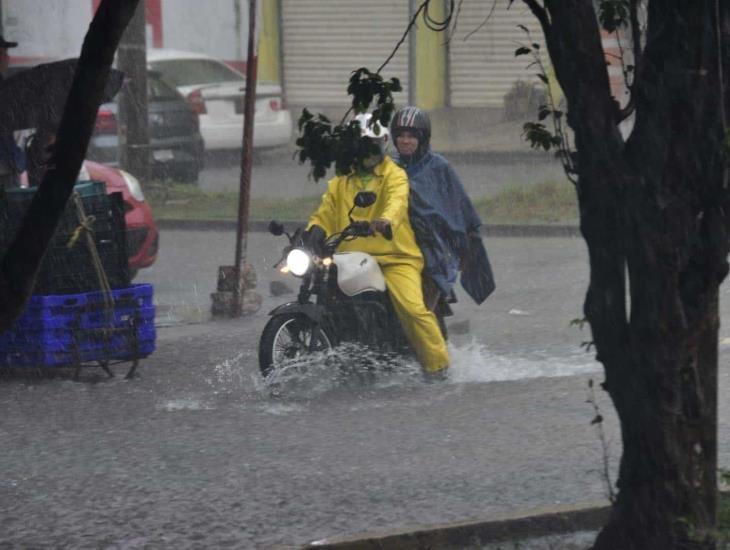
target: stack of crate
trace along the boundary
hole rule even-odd
[[[76,207],[71,197],[60,221],[40,268],[34,289],[34,294],[70,294],[99,289],[100,284],[85,235],[81,234],[73,246],[69,247],[69,242],[79,226],[79,220]],[[94,242],[111,288],[129,287],[130,281],[125,233],[124,204],[120,193],[107,195],[104,182],[88,182],[75,185],[74,191],[80,195],[86,216],[91,217]],[[35,193],[35,189],[12,189],[6,192],[0,219],[0,256],[6,251]]]
[[[153,289],[149,284],[131,285],[125,236],[124,203],[119,192],[107,196],[104,182],[88,182],[75,185],[74,191],[80,195],[85,215],[90,218],[94,244],[111,289],[111,296],[105,296],[84,232],[77,232],[80,225],[77,207],[72,197],[69,201],[41,265],[32,296],[23,315],[6,331],[0,334],[0,367],[25,367],[66,366],[98,361],[132,360],[150,355],[155,348]],[[35,193],[35,189],[14,189],[6,192],[0,202],[0,256],[5,253]],[[67,246],[76,233],[77,239],[72,247]]]
[[[10,329],[0,334],[0,366],[9,367],[58,366],[79,365],[84,362],[97,361],[128,360],[149,356],[154,350],[156,334],[154,323],[153,287],[149,284],[140,284],[111,291],[112,304],[108,304],[102,291],[63,295],[33,295],[25,311]]]

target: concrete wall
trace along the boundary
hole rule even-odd
[[[6,39],[19,42],[19,46],[11,51],[12,56],[18,58],[59,57],[77,56],[91,19],[92,9],[92,1],[80,0],[71,1],[65,0],[2,0],[3,31]]]
[[[146,3],[147,39],[148,47],[161,47],[203,52],[230,62],[241,68],[246,57],[249,4],[248,0],[142,0]],[[10,51],[12,57],[20,61],[37,58],[58,58],[78,55],[92,15],[100,0],[0,0],[2,8],[2,26],[5,38],[19,42],[19,47]],[[262,0],[258,0],[259,26],[263,20],[261,6]]]

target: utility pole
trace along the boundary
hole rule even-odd
[[[146,38],[145,2],[141,0],[132,19],[123,36],[118,49],[118,66],[125,74],[125,81],[119,103],[119,145],[120,163],[122,167],[143,182],[147,181],[149,176],[150,151],[149,142],[147,89]]]
[[[256,6],[257,0],[249,0],[249,20],[244,113],[243,142],[241,166],[237,234],[235,261],[235,273],[236,281],[240,280],[242,263],[245,259],[249,226],[250,192],[252,165],[254,119],[256,96],[256,67],[257,63],[256,46]],[[242,292],[238,284],[234,294],[234,311],[240,312],[241,308]]]
[[[240,182],[235,257],[233,266],[219,266],[217,293],[212,293],[212,315],[222,317],[239,317],[245,312],[250,312],[260,307],[260,296],[249,289],[244,288],[243,268],[245,261],[249,221],[251,175],[252,167],[254,115],[256,96],[256,68],[257,64],[256,41],[256,10],[257,0],[249,0],[248,43],[244,105],[244,118],[242,144]],[[248,304],[244,308],[244,295],[247,291]]]

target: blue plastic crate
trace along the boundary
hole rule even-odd
[[[41,318],[50,318],[57,315],[66,315],[80,313],[84,311],[97,311],[105,307],[105,293],[101,291],[91,291],[86,293],[58,295],[33,295],[28,302],[24,316],[36,319]],[[140,308],[153,306],[153,284],[139,284],[124,288],[110,290],[115,307]]]
[[[53,366],[99,360],[129,359],[134,357],[133,347],[135,339],[127,330],[132,322],[136,322],[136,339],[139,357],[145,357],[155,350],[156,331],[154,326],[155,310],[153,303],[153,287],[149,284],[141,284],[111,291],[116,308],[110,312],[105,311],[104,294],[98,291],[72,295],[33,296],[25,312],[10,329],[0,334],[0,365],[13,366]],[[113,331],[105,337],[104,328],[108,328]]]
[[[11,367],[50,367],[76,364],[78,359],[82,362],[110,360],[127,360],[135,357],[134,350],[128,341],[114,341],[108,346],[90,346],[77,351],[65,350],[53,350],[45,349],[0,351],[0,366]],[[156,348],[155,338],[143,340],[138,340],[136,357],[141,358],[149,356]]]
[[[52,331],[11,331],[4,333],[0,339],[0,351],[6,352],[17,351],[34,351],[39,349],[50,352],[72,352],[76,346],[82,350],[102,348],[106,345],[114,349],[131,347],[134,336],[130,329],[122,328],[113,329],[109,335],[102,329],[90,329],[73,331],[62,329],[56,329]],[[156,336],[156,331],[153,323],[138,324],[135,330],[137,341],[155,340]]]
[[[68,330],[79,326],[80,318],[79,314],[59,314],[45,317],[29,315],[26,311],[24,315],[17,319],[9,331],[13,330],[20,331],[50,331],[56,329]],[[4,333],[0,335],[1,339]]]
[[[77,313],[88,304],[90,293],[81,293],[79,294],[49,295],[33,295],[29,300],[23,316],[28,316],[34,318],[50,318],[56,315],[72,314]]]
[[[146,306],[137,308],[129,307],[118,307],[108,315],[104,309],[82,314],[80,317],[80,328],[100,328],[106,326],[111,322],[111,326],[118,328],[127,326],[135,316],[139,325],[154,324],[155,314],[155,306]]]
[[[60,343],[69,346],[74,342],[74,335],[78,335],[78,341],[84,341],[83,333],[87,330],[100,329],[106,327],[116,329],[128,327],[133,320],[137,323],[138,335],[146,334],[150,329],[154,330],[155,311],[154,307],[136,309],[125,308],[111,312],[110,317],[103,311],[73,315],[58,315],[52,319],[21,319],[12,327],[0,335],[0,350],[15,349],[20,345],[33,346],[42,346],[49,342],[49,349],[57,350]]]

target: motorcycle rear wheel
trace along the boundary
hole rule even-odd
[[[267,377],[272,371],[286,362],[306,355],[324,352],[333,348],[333,341],[321,327],[317,327],[309,318],[301,314],[293,313],[285,313],[271,318],[267,323],[262,333],[259,344],[259,365],[262,376]]]

